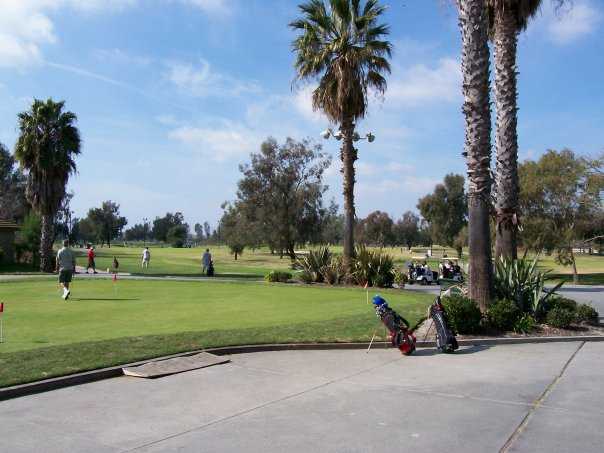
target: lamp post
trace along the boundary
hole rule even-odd
[[[343,139],[345,134],[340,130],[334,132],[330,127],[321,133],[321,136],[326,140],[332,137],[339,141]],[[366,140],[371,144],[375,139],[375,135],[369,131],[365,136],[361,136],[356,132],[354,132],[352,138],[353,141],[356,142],[360,140]]]
[[[144,217],[146,218],[143,218],[143,227],[144,243],[145,248],[146,246],[146,240],[148,224],[148,218]]]
[[[375,139],[375,135],[368,133],[363,136],[354,131],[354,124],[347,124],[347,127],[342,127],[336,131],[329,128],[322,132],[321,135],[326,140],[332,137],[339,141],[343,141],[340,153],[340,157],[342,161],[343,187],[344,203],[344,214],[345,218],[343,243],[344,247],[344,265],[347,273],[352,272],[353,258],[355,254],[354,245],[355,211],[354,194],[355,174],[354,163],[357,159],[358,152],[353,143],[362,140],[366,140],[371,144]],[[347,134],[344,130],[352,132]]]

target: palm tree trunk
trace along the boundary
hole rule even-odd
[[[496,181],[496,244],[495,251],[496,257],[501,256],[508,259],[517,259],[518,204],[519,190],[518,174],[517,101],[517,81],[516,64],[517,42],[517,21],[515,17],[513,8],[496,9],[494,46],[495,56],[495,91],[497,116],[496,123],[496,154],[497,158]]]
[[[352,262],[354,255],[354,237],[355,217],[354,194],[355,174],[354,163],[357,159],[357,155],[353,140],[354,124],[351,119],[346,119],[341,126],[341,131],[344,137],[341,152],[343,183],[344,206],[345,220],[343,246],[344,250],[343,257],[343,263],[345,270],[349,275],[352,271]]]
[[[465,152],[468,170],[469,252],[469,296],[479,304],[480,308],[485,311],[492,299],[493,291],[493,275],[489,217],[490,193],[491,188],[490,165],[491,145],[490,141],[491,121],[489,98],[489,52],[487,38],[487,20],[484,0],[458,0],[459,14],[459,22],[462,38],[462,64],[465,125]]]
[[[41,220],[40,256],[40,271],[50,273],[54,271],[53,254],[52,248],[54,237],[54,216],[50,215],[42,215]]]

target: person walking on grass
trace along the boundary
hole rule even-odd
[[[144,268],[148,269],[149,265],[150,257],[150,252],[148,247],[145,247],[142,254],[142,260],[141,267]]]
[[[206,275],[209,268],[212,261],[212,257],[208,248],[206,250],[202,256],[202,273]]]
[[[62,299],[67,300],[70,295],[70,284],[76,266],[75,255],[69,247],[69,240],[63,240],[63,247],[58,252],[56,258],[56,270],[59,274],[59,282],[63,288],[63,292]]]
[[[88,251],[87,255],[88,257],[88,264],[86,270],[86,274],[91,267],[92,269],[94,274],[97,274],[95,263],[95,257],[94,246],[90,245]]]

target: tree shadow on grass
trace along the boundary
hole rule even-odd
[[[142,299],[137,298],[105,298],[99,297],[97,298],[69,298],[69,300],[76,301],[138,301]]]
[[[473,346],[466,347],[462,346],[457,350],[453,353],[447,355],[464,355],[478,353],[490,349],[491,345],[471,345]],[[433,348],[419,349],[414,352],[413,355],[422,356],[430,356],[442,354],[446,354],[439,350],[435,347]]]

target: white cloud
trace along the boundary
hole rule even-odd
[[[183,2],[199,8],[204,12],[208,14],[215,15],[227,15],[231,13],[232,0],[181,0]]]
[[[307,85],[297,91],[292,98],[292,103],[297,112],[303,116],[307,120],[317,123],[327,123],[327,117],[319,111],[314,111],[312,104],[312,92],[316,89],[316,85]]]
[[[62,7],[68,7],[82,11],[93,12],[102,10],[122,8],[134,4],[136,0],[2,0],[0,19],[0,66],[21,68],[37,64],[42,61],[42,53],[41,49],[44,45],[55,44],[57,40],[53,23],[49,16],[51,12]]]
[[[359,195],[380,195],[405,192],[403,193],[424,194],[434,189],[435,185],[439,182],[437,179],[426,177],[419,177],[409,174],[405,174],[396,179],[382,179],[370,182],[358,182],[358,191]]]
[[[262,90],[256,82],[239,80],[231,76],[225,74],[221,74],[213,70],[209,62],[201,58],[199,66],[188,63],[174,62],[169,64],[169,70],[165,77],[180,89],[194,96],[200,97],[215,96],[232,96],[234,97],[249,93],[258,93]]]
[[[244,125],[227,121],[223,121],[219,127],[202,127],[184,126],[174,129],[169,133],[169,137],[186,145],[198,153],[215,161],[222,162],[243,156],[258,149],[262,139],[257,133]]]
[[[567,44],[593,32],[602,19],[602,12],[588,1],[585,0],[576,2],[556,13],[551,11],[547,12],[548,26],[548,31],[552,40],[556,43],[561,44]]]
[[[439,60],[435,67],[429,67],[423,64],[418,64],[402,71],[402,76],[390,81],[386,98],[389,105],[398,107],[415,106],[439,102],[453,102],[459,99],[461,91],[461,72],[459,62],[452,58],[444,58]]]
[[[98,49],[93,52],[96,59],[106,63],[108,62],[123,65],[129,65],[146,66],[152,63],[153,59],[148,57],[136,55],[132,55],[125,51],[118,48],[111,49]]]

